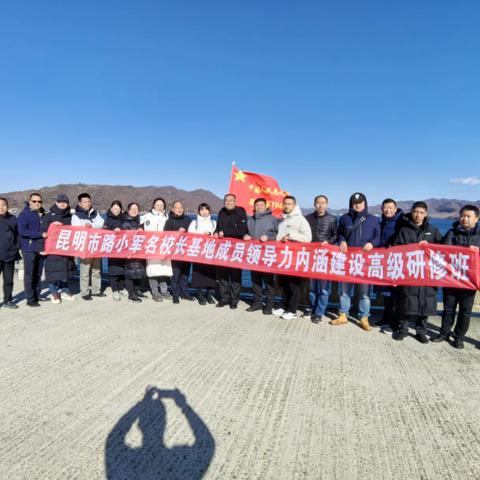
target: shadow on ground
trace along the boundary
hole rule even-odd
[[[107,437],[105,451],[106,480],[148,480],[175,479],[192,480],[201,479],[207,471],[215,451],[215,441],[207,426],[186,401],[186,397],[178,390],[163,390],[150,386],[146,391],[144,398],[134,406],[120,419]],[[162,399],[171,398],[182,412],[192,431],[194,438],[193,445],[182,445],[169,448],[164,445],[164,436],[166,425],[166,409]],[[138,427],[142,439],[138,447],[129,446],[126,437],[135,423]]]

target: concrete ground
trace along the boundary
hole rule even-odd
[[[34,310],[22,303],[15,312],[0,307],[0,479],[196,479],[200,478],[223,479],[480,479],[480,350],[475,348],[480,338],[480,320],[474,317],[465,350],[458,351],[446,343],[423,345],[411,338],[399,343],[377,329],[367,334],[352,323],[346,326],[314,325],[303,317],[290,321],[246,312],[243,302],[236,311],[183,302],[178,306],[166,301],[158,305],[149,299],[138,305],[104,297],[89,303],[80,300],[54,305],[49,302]],[[438,317],[432,319],[433,332],[440,322]]]

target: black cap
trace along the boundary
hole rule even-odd
[[[67,195],[63,193],[62,193],[58,195],[56,199],[56,202],[61,203],[59,202],[64,202],[68,204],[70,204],[69,199]]]
[[[355,192],[350,198],[350,204],[351,206],[362,202],[366,202],[366,198],[365,195],[359,192]]]

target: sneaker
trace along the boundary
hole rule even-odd
[[[136,294],[137,298],[143,299],[141,298],[147,298],[147,297],[143,292],[139,291]]]
[[[125,290],[122,290],[119,292],[121,296],[128,296],[128,292],[124,289]]]
[[[445,335],[445,334],[441,332],[436,335],[432,337],[431,338],[430,340],[435,343],[438,343],[443,341],[448,340],[449,335]]]
[[[27,306],[32,307],[40,307],[40,305],[38,301],[34,300],[29,300],[31,301],[27,301]]]
[[[380,329],[381,334],[382,333],[392,335],[394,332],[390,326],[385,326]]]
[[[19,308],[18,305],[17,305],[11,301],[6,301],[8,302],[4,302],[2,306],[3,308],[12,309],[17,309]]]
[[[86,301],[91,301],[93,300],[91,295],[84,295],[86,296],[82,296],[81,298]]]
[[[191,295],[186,295],[182,297],[183,300],[190,301],[196,301],[197,299]]]
[[[137,303],[141,303],[142,301],[141,299],[136,296],[134,297],[132,297],[128,299],[128,302]]]
[[[312,314],[310,318],[312,323],[317,324],[321,323],[322,319],[322,316],[314,314]]]
[[[207,303],[210,304],[215,304],[217,303],[213,296],[209,295],[207,297]]]
[[[152,295],[152,300],[156,302],[163,302],[163,299],[161,295],[155,294],[157,295]]]
[[[312,310],[308,308],[306,308],[303,313],[302,316],[302,318],[309,319],[311,319],[312,315]]]
[[[226,302],[221,301],[217,303],[216,306],[218,308],[222,308],[226,306],[227,305],[229,304]]]
[[[75,296],[72,295],[71,292],[67,291],[63,290],[65,291],[62,291],[61,296],[62,300],[73,301],[75,300]]]
[[[281,317],[285,312],[286,311],[282,308],[276,308],[278,309],[273,309],[272,312],[274,315],[279,316]]]
[[[52,293],[51,298],[51,303],[56,304],[60,304],[61,302],[61,298],[59,293]]]
[[[198,300],[199,305],[206,305],[207,303],[206,298],[202,296],[201,298],[199,295]]]
[[[98,293],[92,293],[91,296],[94,297],[104,297],[108,296],[104,293],[100,292]]]
[[[237,303],[231,303],[230,305],[230,309],[237,309],[238,305]]]
[[[179,297],[174,296],[172,300],[173,303],[175,304],[179,304],[180,302]]]
[[[114,301],[121,301],[121,296],[119,292],[117,291],[115,292],[113,292],[112,296]]]
[[[281,317],[282,319],[287,320],[291,320],[297,317],[296,313],[289,312],[285,312]]]
[[[266,315],[273,315],[272,309],[268,308],[264,308],[263,310],[263,314]]]
[[[262,306],[254,305],[251,306],[246,309],[247,312],[253,312],[257,311],[262,310]]]

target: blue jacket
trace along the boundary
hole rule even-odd
[[[7,212],[5,216],[0,216],[0,262],[10,262],[19,258],[19,241],[16,217]]]
[[[351,206],[349,212],[345,214],[340,218],[338,232],[338,239],[339,243],[345,241],[349,247],[362,247],[369,242],[375,247],[379,247],[381,240],[381,231],[380,220],[375,216],[368,213],[368,204],[366,203],[365,209],[357,214]]]
[[[381,220],[381,240],[380,247],[389,247],[393,245],[401,222],[399,222],[403,214],[402,209],[398,209],[396,214],[391,218],[386,218],[383,214]]]
[[[44,211],[36,212],[30,209],[29,205],[26,203],[24,210],[19,215],[17,219],[18,230],[20,237],[21,250],[25,252],[41,252],[44,248],[44,240],[42,236],[42,229],[41,222]]]

